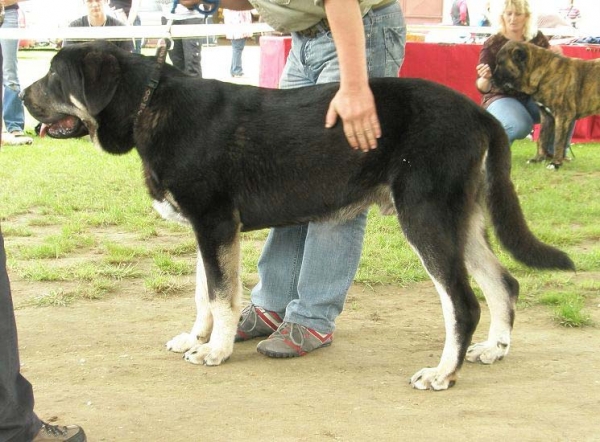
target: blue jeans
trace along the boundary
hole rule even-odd
[[[242,53],[245,47],[246,39],[242,38],[242,39],[231,39],[232,54],[232,58],[231,62],[230,73],[232,76],[237,75],[243,75],[242,60]]]
[[[487,111],[497,118],[503,126],[511,144],[515,140],[524,138],[531,133],[534,124],[540,123],[540,112],[537,104],[531,99],[523,102],[514,98],[507,97],[495,100],[488,106]]]
[[[354,219],[343,223],[319,222],[271,229],[258,264],[259,282],[252,291],[251,298],[253,304],[278,313],[283,316],[285,321],[297,323],[324,333],[331,333],[335,327],[334,321],[343,309],[346,295],[357,270],[361,254],[367,215],[366,211]],[[398,2],[368,14],[363,19],[365,29],[367,62],[370,77],[397,77],[404,58],[404,49],[406,38],[406,28],[403,15]],[[322,32],[313,38],[306,38],[292,32],[292,46],[280,82],[280,88],[292,88],[339,81],[339,64],[331,32]]]
[[[534,124],[539,124],[541,120],[539,107],[533,99],[529,98],[527,101],[523,102],[514,98],[507,97],[493,101],[486,110],[499,120],[508,136],[510,144],[517,139],[523,139],[532,132]],[[548,149],[549,154],[554,154],[554,134],[552,132]],[[576,121],[573,121],[570,126],[568,140],[571,139]]]
[[[140,54],[141,54],[142,42],[142,40],[138,38],[139,39],[134,39],[134,48],[133,53]],[[133,22],[133,26],[141,26],[141,20],[139,16],[136,16],[136,17]]]
[[[31,384],[20,374],[20,366],[17,337],[17,333],[9,281],[6,269],[6,257],[3,238],[0,229],[0,441],[23,442],[31,441],[41,427],[41,422],[33,411],[34,405],[34,397]]]
[[[7,132],[20,131],[24,130],[25,118],[23,102],[19,99],[19,94],[21,90],[18,74],[18,61],[17,57],[19,40],[3,39],[0,42],[4,58],[2,63],[3,73],[3,84],[4,88],[3,95],[3,117]],[[2,28],[18,28],[18,10],[15,9],[5,10],[5,19]]]

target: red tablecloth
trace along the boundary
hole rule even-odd
[[[400,77],[414,77],[428,79],[448,86],[466,95],[479,104],[482,95],[475,88],[476,74],[475,66],[478,62],[481,45],[477,44],[445,44],[414,42],[409,41],[406,45],[406,53],[405,60],[400,72]],[[593,116],[578,120],[573,137],[573,142],[600,142],[600,116]],[[600,58],[600,48],[584,46],[562,46],[565,56],[587,59]]]
[[[481,45],[475,44],[450,44],[426,43],[409,41],[406,45],[406,53],[404,63],[400,72],[400,77],[412,77],[423,78],[443,84],[464,94],[477,103],[482,99],[475,86],[476,74],[475,68],[478,62]],[[261,56],[259,75],[259,86],[276,88],[288,54],[291,47],[291,36],[264,36],[260,38]],[[600,142],[600,116],[593,116],[578,120],[573,137],[573,142]],[[586,59],[600,58],[600,47],[588,46],[563,46],[564,54],[568,56]]]

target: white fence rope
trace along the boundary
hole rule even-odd
[[[120,26],[98,27],[47,27],[39,26],[35,28],[0,28],[0,39],[36,40],[63,39],[81,40],[102,39],[161,38],[205,37],[210,36],[223,36],[229,31],[246,32],[254,34],[274,31],[267,23],[253,23],[245,25],[239,24],[235,25],[215,24],[181,25],[175,25],[171,27],[170,32],[168,26]],[[485,27],[462,27],[438,25],[407,25],[408,33],[421,33],[426,34],[433,31],[441,32],[484,35],[488,35],[495,32],[495,28]],[[578,35],[576,29],[550,28],[540,30],[546,35],[565,37],[574,37]]]

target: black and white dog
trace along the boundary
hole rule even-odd
[[[123,154],[136,147],[144,165],[147,184],[154,199],[170,201],[191,223],[199,245],[196,298],[198,317],[190,332],[179,335],[168,343],[169,350],[184,352],[188,362],[218,365],[231,356],[240,309],[240,232],[315,220],[348,218],[373,204],[394,205],[401,228],[433,280],[443,306],[446,334],[445,346],[438,367],[420,369],[410,380],[414,388],[441,390],[453,386],[464,359],[490,364],[508,354],[519,283],[506,271],[488,245],[484,215],[487,209],[499,240],[514,257],[530,267],[571,270],[575,266],[565,253],[540,242],[527,227],[510,176],[510,152],[506,136],[498,121],[467,98],[440,85],[416,79],[380,78],[371,82],[383,133],[376,149],[366,153],[350,148],[340,126],[324,129],[324,115],[338,87],[334,84],[288,90],[273,90],[191,78],[166,65],[158,69],[155,59],[125,52],[108,43],[96,42],[65,47],[53,59],[48,74],[23,92],[24,103],[34,117],[48,126],[44,129],[50,136],[66,138],[89,134],[98,147],[112,154]],[[469,346],[480,315],[480,306],[468,281],[471,273],[486,295],[492,318],[487,341]],[[158,73],[156,87],[150,86],[154,70]]]

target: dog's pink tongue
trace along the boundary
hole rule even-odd
[[[42,123],[40,130],[39,136],[42,137],[43,137],[47,134],[49,126],[45,124]]]

